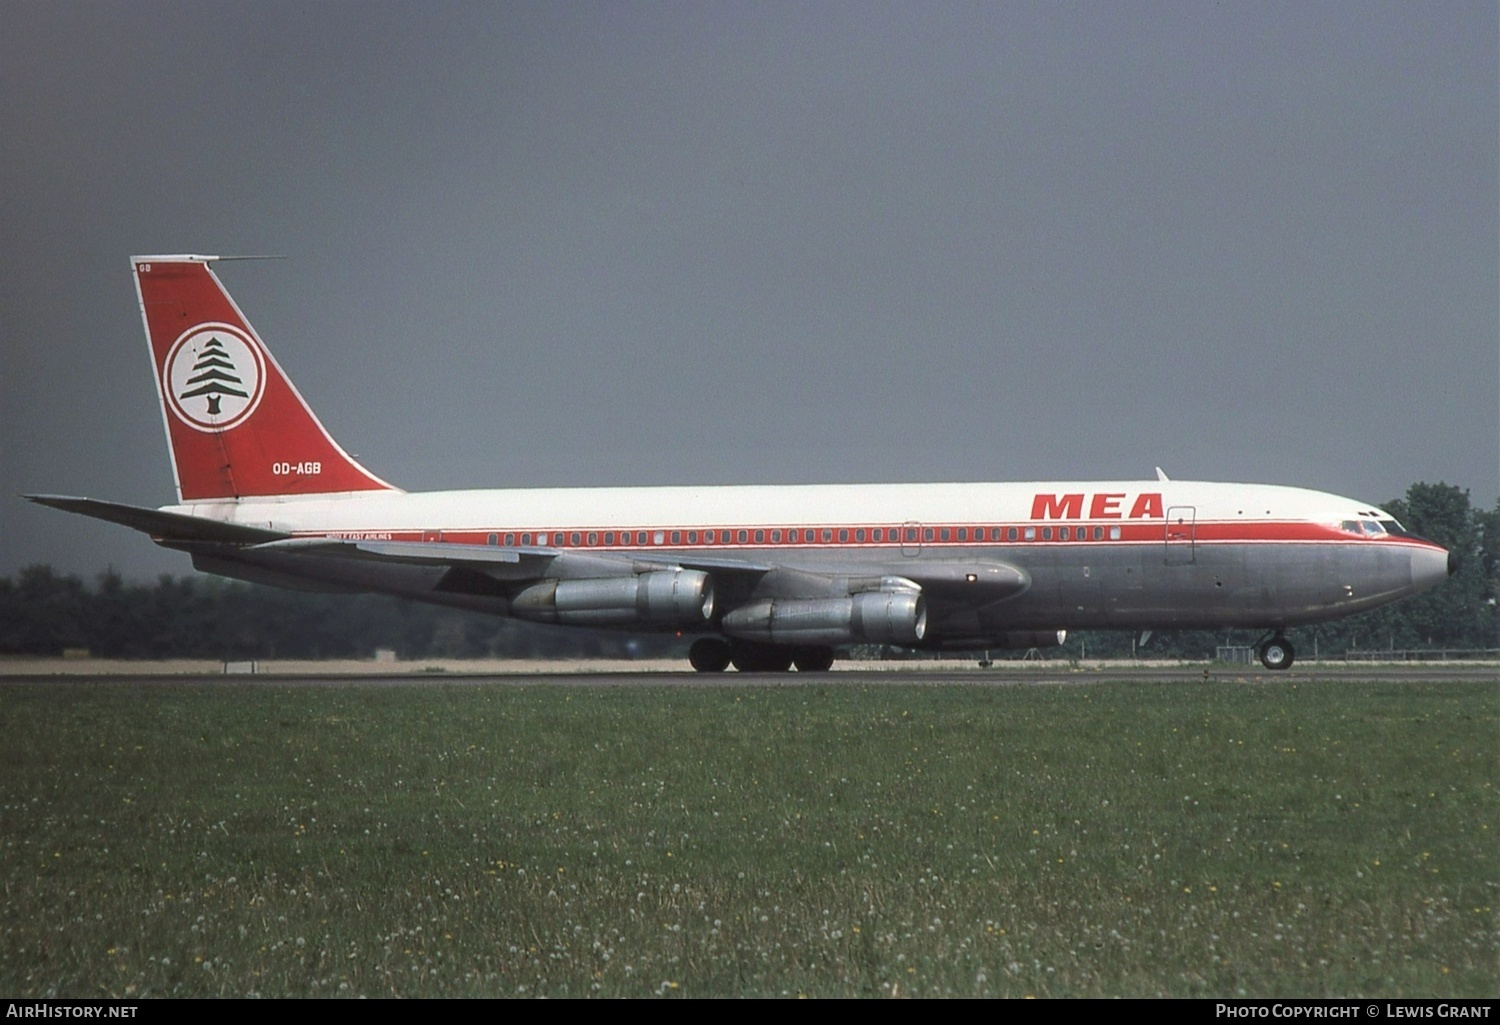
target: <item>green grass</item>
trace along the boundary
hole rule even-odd
[[[427,684],[384,687],[25,685],[0,687],[4,748],[0,770],[0,991],[12,996],[399,995],[1415,995],[1492,996],[1500,987],[1497,959],[1497,750],[1500,686],[1284,682],[1000,687],[814,686],[584,687]]]

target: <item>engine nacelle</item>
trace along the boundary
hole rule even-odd
[[[920,641],[926,633],[927,611],[922,595],[907,591],[895,592],[866,592],[843,598],[763,600],[735,609],[724,617],[720,628],[732,637],[783,644],[822,645],[855,642],[913,644]]]
[[[712,618],[715,594],[710,576],[698,570],[665,570],[624,577],[548,580],[527,587],[511,600],[512,615],[537,622],[602,627],[682,625],[699,626]]]

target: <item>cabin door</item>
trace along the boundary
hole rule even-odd
[[[1165,561],[1167,565],[1187,565],[1195,563],[1196,510],[1194,506],[1171,506],[1166,511],[1165,534]]]
[[[906,521],[901,528],[901,548],[903,556],[910,557],[916,557],[920,555],[922,543],[922,529],[920,523],[913,521]]]

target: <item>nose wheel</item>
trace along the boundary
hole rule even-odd
[[[1272,637],[1261,644],[1258,652],[1260,660],[1265,668],[1278,671],[1288,669],[1293,664],[1295,656],[1294,648],[1286,638],[1278,634]]]

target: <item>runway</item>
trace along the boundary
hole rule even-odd
[[[1469,682],[1480,684],[1500,684],[1500,664],[1492,662],[1302,663],[1287,671],[1273,672],[1254,665],[1111,662],[1076,665],[1065,662],[1009,662],[986,668],[964,663],[853,663],[826,673],[743,673],[701,674],[665,661],[635,663],[459,662],[377,664],[372,662],[296,663],[241,663],[242,669],[228,672],[204,663],[110,663],[91,666],[86,662],[29,660],[0,665],[0,686],[45,683],[154,686],[395,687],[439,684],[469,686],[677,687],[791,687],[818,688],[860,686],[1023,687],[1201,681],[1206,684],[1347,683],[1381,681],[1408,683]]]

